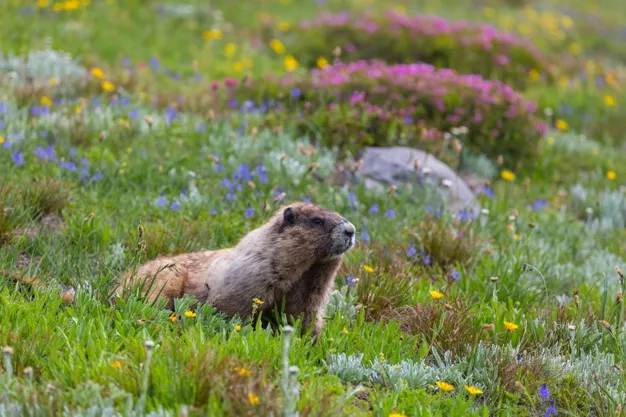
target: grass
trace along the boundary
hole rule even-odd
[[[553,408],[563,415],[622,416],[626,407],[624,281],[615,268],[626,270],[626,212],[624,152],[622,78],[606,85],[557,83],[548,89],[538,81],[522,93],[553,109],[551,126],[561,117],[569,127],[551,128],[540,142],[536,170],[503,178],[497,161],[464,157],[464,170],[481,174],[488,191],[477,195],[483,210],[474,220],[439,209],[430,194],[412,185],[381,192],[337,181],[338,152],[298,133],[298,120],[268,127],[266,113],[231,114],[213,109],[210,81],[285,73],[284,57],[267,46],[273,37],[289,37],[289,26],[325,11],[397,8],[494,23],[503,29],[515,18],[514,32],[527,32],[521,23],[546,28],[529,36],[569,80],[581,67],[588,79],[620,72],[623,61],[617,38],[603,39],[601,27],[618,32],[626,25],[624,14],[606,12],[615,1],[607,0],[595,10],[584,2],[540,1],[484,1],[469,9],[464,2],[381,2],[360,0],[316,2],[258,0],[252,13],[235,2],[186,2],[199,8],[190,13],[179,2],[79,1],[77,10],[53,12],[54,1],[39,10],[30,2],[10,1],[0,7],[10,18],[0,28],[0,50],[41,62],[44,39],[50,35],[52,49],[69,51],[76,57],[67,62],[51,51],[29,80],[20,72],[9,76],[5,59],[0,62],[0,344],[5,347],[0,368],[0,415],[292,415],[295,407],[301,416],[543,416]],[[191,312],[194,299],[177,299],[174,314],[134,296],[113,301],[110,294],[119,275],[137,263],[161,255],[232,246],[247,232],[262,224],[281,203],[307,199],[340,212],[358,227],[358,244],[346,257],[331,298],[326,326],[317,343],[295,323],[293,335],[282,323],[270,327],[246,318],[226,318],[207,304]],[[561,42],[539,11],[571,9],[572,30]],[[207,41],[203,32],[219,27],[224,38]],[[223,46],[230,41],[236,46],[230,59]],[[89,75],[93,66],[102,69],[104,78]],[[606,94],[616,98],[615,106],[604,105]],[[106,91],[102,81],[112,81],[116,91]],[[573,41],[581,43],[581,50],[567,51]],[[40,280],[37,287],[18,277]],[[602,69],[585,68],[594,59]],[[553,17],[563,26],[563,11]]]

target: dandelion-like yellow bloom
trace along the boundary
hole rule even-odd
[[[261,300],[257,298],[254,298],[253,301],[254,304],[258,305],[262,305],[264,302]]]
[[[429,293],[434,300],[437,300],[443,297],[444,295],[444,294],[438,291],[434,290],[430,290]]]
[[[270,46],[272,50],[276,53],[280,55],[285,53],[285,47],[283,43],[280,40],[276,39],[272,39],[270,42]]]
[[[567,122],[566,121],[562,119],[558,119],[556,122],[556,128],[559,130],[564,131],[568,130],[569,126]]]
[[[112,361],[110,364],[111,367],[115,369],[120,369],[122,367],[122,363],[119,361]]]
[[[435,384],[443,391],[448,392],[454,390],[455,387],[452,385],[443,381],[439,381]]]
[[[185,312],[184,315],[189,318],[194,318],[198,315],[194,312],[189,310]]]
[[[283,22],[279,22],[278,27],[280,31],[284,32],[288,31],[291,27],[291,25],[289,22],[281,21]]]
[[[616,172],[612,170],[608,170],[606,174],[607,179],[611,180],[611,181],[616,179]]]
[[[104,91],[110,92],[115,90],[115,87],[113,83],[109,81],[105,81],[101,83],[101,86]]]
[[[555,144],[555,138],[551,136],[547,138],[547,144],[551,146]]]
[[[392,413],[387,416],[389,417],[408,417],[404,414],[394,413]]]
[[[322,69],[329,65],[329,63],[327,59],[323,57],[319,57],[316,61],[316,64],[318,68]]]
[[[287,71],[292,72],[296,70],[298,68],[299,64],[297,60],[291,55],[289,55],[285,57],[284,62],[285,67]]]
[[[177,319],[176,315],[173,313],[169,316],[169,320],[172,322],[175,322]]]
[[[363,268],[366,272],[371,273],[372,273],[376,270],[374,268],[368,265],[364,265]]]
[[[519,241],[521,240],[521,235],[517,234],[514,234],[513,236],[514,240]]]
[[[347,334],[348,334],[348,331],[346,327],[345,326],[342,330],[342,333]]]
[[[93,69],[92,67],[91,73],[94,77],[99,79],[103,79],[105,75],[102,69],[98,68],[99,67],[94,67]]]
[[[561,19],[561,25],[565,28],[570,28],[572,27],[574,23],[572,19],[568,16],[563,16]]]
[[[615,98],[611,95],[605,95],[603,100],[605,105],[608,107],[612,107],[616,106],[616,102]]]
[[[534,81],[538,80],[540,77],[540,73],[539,71],[535,69],[531,69],[529,72],[529,78]]]
[[[5,142],[5,138],[1,136],[0,137],[0,145],[4,143]]]
[[[516,177],[515,173],[509,170],[503,170],[501,173],[501,178],[506,181],[509,182],[510,182],[514,181]]]
[[[239,376],[247,376],[251,375],[252,371],[244,367],[236,367],[235,370]]]
[[[49,4],[49,0],[38,0],[38,1],[36,5],[37,8],[44,8],[48,6]]]
[[[484,392],[480,389],[474,386],[469,386],[465,385],[465,389],[472,395],[478,395],[483,393]]]
[[[507,330],[511,332],[516,330],[520,327],[516,324],[511,322],[504,321],[504,325],[506,329]]]
[[[202,36],[203,36],[203,39],[208,40],[220,40],[223,38],[223,34],[221,30],[219,29],[212,29],[204,32]]]
[[[239,332],[240,330],[241,332],[241,326],[239,325],[235,325],[235,331]]]
[[[58,84],[58,80],[54,77],[51,77],[49,80],[49,84],[50,86],[54,86],[54,85]]]
[[[52,106],[52,102],[51,99],[46,96],[42,96],[40,100],[41,104],[47,107],[51,107]]]
[[[233,64],[233,70],[238,73],[239,73],[243,72],[244,68],[244,64],[241,62],[236,62],[234,63]]]
[[[224,53],[227,58],[230,59],[233,57],[237,49],[237,47],[234,43],[230,42],[224,46]]]
[[[248,395],[248,400],[251,405],[256,405],[260,404],[260,400],[258,396],[254,394],[250,393]]]

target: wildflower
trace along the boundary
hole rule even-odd
[[[17,151],[13,153],[12,158],[13,162],[17,165],[20,166],[24,164],[24,157],[22,152],[21,151]]]
[[[379,208],[378,204],[375,203],[370,207],[369,212],[370,215],[377,214],[379,212]]]
[[[494,8],[490,7],[486,7],[483,9],[483,13],[486,18],[491,19],[495,17],[496,15],[496,11]]]
[[[411,245],[407,251],[407,257],[409,257],[409,258],[415,255],[417,251],[414,245],[415,244],[411,244]]]
[[[95,68],[92,68],[91,73],[95,78],[102,79],[104,78],[104,74],[103,70],[97,67],[93,67]]]
[[[119,361],[112,361],[110,364],[111,367],[115,369],[120,369],[122,365],[123,364]]]
[[[535,69],[531,69],[529,72],[529,78],[534,81],[539,79],[540,75],[539,71]]]
[[[38,8],[44,8],[48,6],[49,4],[49,0],[38,0],[36,6]]]
[[[1,136],[0,137],[0,145],[4,143],[5,142],[5,138]]]
[[[616,101],[614,97],[611,95],[605,95],[603,100],[605,105],[608,107],[613,107],[616,105]]]
[[[278,23],[278,27],[280,31],[284,32],[288,31],[291,27],[291,25],[289,22],[285,22],[283,21]]]
[[[550,391],[546,383],[543,383],[539,388],[538,390],[540,398],[547,399],[550,397]]]
[[[244,367],[236,367],[235,370],[239,376],[248,376],[251,374],[251,370],[248,369]]]
[[[316,61],[316,64],[318,68],[322,69],[329,65],[329,63],[327,59],[323,57],[319,57]]]
[[[248,395],[248,400],[251,405],[258,405],[260,402],[260,400],[258,396],[254,394],[250,393]]]
[[[511,332],[516,330],[520,327],[518,325],[512,322],[510,322],[504,321],[504,325],[506,329],[507,330]]]
[[[556,122],[556,128],[559,130],[564,131],[568,130],[568,124],[565,120],[561,119],[558,119]]]
[[[616,175],[615,171],[611,170],[608,170],[606,174],[607,179],[611,180],[611,181],[616,179]]]
[[[515,180],[516,176],[512,171],[507,170],[503,170],[501,173],[501,178],[508,182],[511,182]]]
[[[189,310],[185,312],[184,315],[189,318],[194,318],[198,315],[194,312]]]
[[[249,208],[246,209],[244,215],[245,213],[245,217],[248,218],[252,217],[254,214],[254,209],[249,207]]]
[[[376,270],[374,268],[368,265],[365,265],[363,268],[366,272],[371,273],[372,273]]]
[[[554,400],[553,400],[547,409],[545,415],[543,416],[548,417],[549,417],[553,415],[557,415],[558,414],[556,409],[554,405]]]
[[[294,71],[298,68],[299,64],[297,60],[291,55],[288,55],[284,60],[284,64],[286,69],[290,72]]]
[[[109,92],[114,91],[115,87],[114,84],[109,81],[103,81],[101,84],[102,89]]]
[[[208,40],[220,40],[223,38],[223,34],[221,30],[219,29],[212,29],[204,32],[202,36],[203,36],[203,39]]]
[[[233,64],[233,70],[238,73],[239,73],[243,72],[244,68],[244,66],[242,62],[236,62],[234,63]]]
[[[439,381],[435,384],[443,391],[448,392],[454,390],[455,387],[454,386],[443,381]]]
[[[430,290],[429,293],[434,300],[437,300],[443,297],[444,295],[444,294],[438,291],[434,290]]]
[[[261,305],[265,303],[261,300],[257,298],[255,298],[254,297],[253,302],[255,305]]]
[[[44,97],[41,97],[40,101],[43,106],[50,107],[52,106],[52,101],[46,96],[42,96]]]
[[[480,389],[474,386],[469,386],[465,385],[465,389],[472,395],[478,395],[483,393],[484,392]]]
[[[387,212],[387,217],[391,218],[395,218],[395,211],[392,209],[388,209]]]
[[[241,331],[241,326],[239,325],[235,325],[234,329],[238,332]]]
[[[236,45],[233,43],[227,43],[224,47],[224,53],[227,58],[230,59],[233,57],[237,49]]]
[[[270,46],[275,53],[281,55],[285,53],[285,47],[283,43],[280,40],[276,39],[272,39],[270,42]]]
[[[348,331],[346,327],[345,326],[342,330],[342,333],[347,334],[348,334]]]
[[[513,240],[520,241],[521,239],[521,235],[518,234],[514,234],[513,238],[515,239]]]
[[[355,275],[351,274],[345,279],[350,287],[354,287],[359,280],[360,279],[353,276]]]

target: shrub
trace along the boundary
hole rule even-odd
[[[356,63],[331,65],[301,77],[289,76],[279,80],[267,77],[263,82],[250,81],[239,87],[238,92],[247,99],[253,97],[265,101],[276,101],[278,107],[268,119],[268,124],[296,120],[302,130],[320,137],[329,145],[352,151],[367,145],[397,145],[420,146],[428,150],[443,146],[444,133],[463,126],[465,131],[461,138],[466,148],[476,154],[484,154],[494,159],[503,154],[505,165],[513,168],[520,163],[534,161],[537,151],[538,141],[545,131],[545,126],[536,116],[536,107],[503,82],[486,80],[477,75],[460,75],[449,69],[438,69],[428,64],[402,64],[389,66],[380,61],[360,61]],[[294,117],[292,112],[297,112],[300,117]]]
[[[553,76],[548,63],[535,46],[511,33],[501,31],[489,25],[471,23],[463,21],[449,21],[441,17],[425,15],[407,16],[394,11],[389,11],[381,17],[372,17],[368,15],[350,15],[346,13],[335,15],[326,14],[312,20],[302,22],[296,33],[294,44],[288,47],[304,65],[312,68],[319,64],[317,58],[327,56],[339,45],[342,60],[351,62],[364,59],[381,59],[392,64],[418,62],[430,63],[439,68],[450,68],[463,73],[477,73],[486,78],[497,79],[522,87],[528,79],[527,75],[530,70],[546,73],[551,80]]]

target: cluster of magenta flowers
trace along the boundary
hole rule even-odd
[[[421,15],[409,16],[390,9],[381,16],[375,16],[369,13],[359,14],[340,13],[336,14],[325,13],[313,19],[302,21],[299,28],[305,33],[310,33],[311,38],[317,38],[318,42],[311,42],[311,48],[318,48],[323,42],[319,42],[320,36],[332,39],[343,48],[342,60],[375,59],[382,59],[390,63],[399,63],[410,57],[415,61],[421,61],[452,68],[467,73],[477,72],[486,77],[494,76],[512,81],[531,70],[549,72],[549,65],[535,45],[509,32],[502,31],[490,25],[473,23],[466,21],[451,21],[441,17],[429,15]],[[302,47],[303,53],[317,53],[321,51],[307,51],[308,45],[306,41]]]

